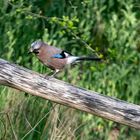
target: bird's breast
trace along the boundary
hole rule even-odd
[[[63,69],[64,68],[66,64],[66,60],[64,59],[52,58],[48,58],[47,61],[47,66],[53,67],[55,69]]]

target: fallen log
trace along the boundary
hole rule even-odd
[[[117,122],[121,124],[124,124],[135,128],[140,129],[140,106],[130,103],[114,98],[103,95],[96,92],[77,87],[65,82],[58,80],[54,78],[49,79],[45,79],[43,75],[37,73],[20,66],[11,63],[2,59],[0,59],[0,84],[12,87],[26,92],[35,96],[38,96],[55,102],[64,105],[92,114]]]

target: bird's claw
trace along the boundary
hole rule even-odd
[[[55,77],[52,75],[51,76],[45,75],[44,79],[45,77],[45,79],[49,80]]]

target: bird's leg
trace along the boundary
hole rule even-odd
[[[56,68],[55,72],[50,76],[53,77],[61,70],[57,69]]]
[[[59,69],[55,69],[55,71],[51,76],[45,75],[45,78],[49,79],[54,77],[60,70]]]

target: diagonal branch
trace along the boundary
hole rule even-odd
[[[140,106],[125,102],[118,99],[113,98],[106,96],[100,94],[95,92],[86,90],[69,84],[59,80],[53,78],[53,79],[48,80],[46,79],[41,75],[25,68],[10,63],[2,59],[0,59],[0,84],[12,87],[29,93],[33,95],[41,97],[55,102],[61,104],[84,111],[89,113],[94,114],[107,119],[123,124],[136,128],[140,129]]]

